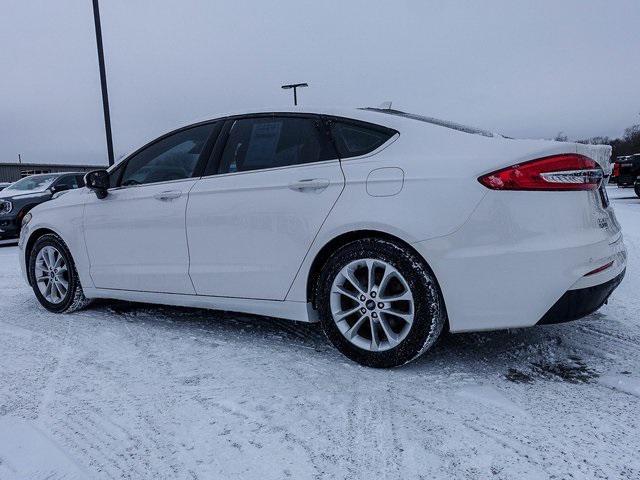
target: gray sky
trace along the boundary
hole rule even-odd
[[[478,126],[516,137],[553,137],[559,130],[573,138],[601,135],[619,136],[625,127],[640,121],[640,1],[478,1],[368,0],[315,1],[101,0],[101,9],[116,157],[168,130],[195,119],[231,110],[290,104],[290,95],[278,87],[285,82],[308,81],[311,86],[300,93],[303,105],[371,106],[393,99],[394,107]],[[93,25],[91,0],[4,0],[0,31],[0,162],[16,160],[19,152],[26,162],[107,163]]]

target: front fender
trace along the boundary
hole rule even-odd
[[[32,218],[30,222],[22,228],[19,241],[20,261],[23,276],[28,283],[27,265],[29,250],[34,241],[40,236],[47,233],[53,233],[64,241],[72,256],[82,286],[86,288],[93,288],[94,284],[89,275],[89,260],[84,242],[83,227],[84,204],[64,204],[54,207],[45,207],[46,204],[41,204],[31,210]]]

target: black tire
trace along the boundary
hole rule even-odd
[[[328,259],[321,272],[316,287],[317,306],[323,330],[330,341],[339,351],[352,360],[366,366],[378,368],[387,368],[400,366],[417,358],[433,346],[440,335],[446,322],[446,311],[440,290],[434,275],[424,261],[416,254],[405,247],[390,241],[376,238],[355,240],[340,248]],[[371,351],[356,346],[342,334],[333,318],[330,302],[332,284],[343,267],[358,259],[373,259],[385,262],[392,266],[404,277],[414,298],[414,318],[406,337],[395,347],[382,351]]]
[[[48,310],[55,313],[68,313],[85,308],[90,302],[84,295],[79,279],[73,259],[65,243],[56,234],[46,234],[37,239],[31,250],[27,263],[29,279],[36,297],[42,306]],[[35,268],[37,255],[45,246],[52,246],[62,255],[68,267],[67,273],[68,287],[66,294],[60,303],[52,303],[45,298],[38,287],[35,277]]]

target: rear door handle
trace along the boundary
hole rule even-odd
[[[174,191],[165,191],[158,193],[154,195],[154,198],[161,201],[168,201],[176,199],[182,196],[182,192],[180,191],[172,190]]]
[[[319,191],[326,189],[329,186],[330,182],[328,179],[317,178],[315,179],[305,179],[293,182],[289,184],[289,188],[292,190],[301,192],[314,190]]]

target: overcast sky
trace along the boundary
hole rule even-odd
[[[640,0],[514,1],[334,0],[324,1],[100,0],[116,158],[156,136],[188,121],[226,111],[290,104],[291,97],[278,87],[284,83],[306,81],[311,85],[300,94],[303,105],[372,106],[391,99],[396,108],[487,128],[510,136],[550,138],[562,131],[572,139],[598,135],[619,136],[625,127],[640,121]],[[107,163],[91,0],[3,0],[0,38],[0,162],[15,161],[19,152],[25,162]]]

